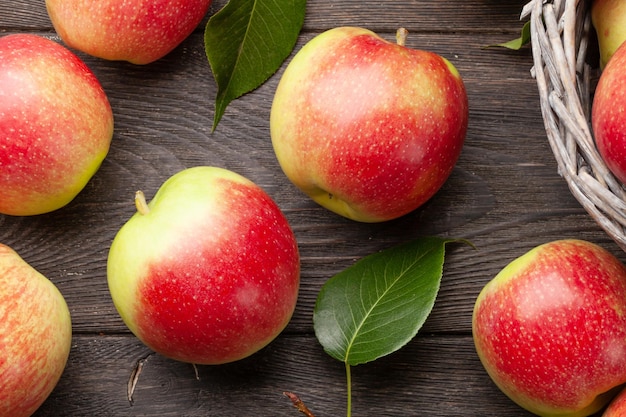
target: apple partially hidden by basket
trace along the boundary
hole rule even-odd
[[[566,181],[573,195],[590,215],[621,248],[626,252],[626,192],[623,185],[610,171],[596,148],[590,123],[593,86],[600,74],[598,66],[590,64],[586,58],[592,44],[590,40],[592,32],[590,1],[551,1],[533,0],[523,7],[521,19],[530,18],[532,50],[534,65],[532,73],[537,83],[543,119],[548,139],[558,165],[559,172]]]
[[[626,184],[626,98],[626,44],[622,44],[615,52],[603,71],[595,90],[592,109],[591,122],[597,148],[608,168],[622,183]]]

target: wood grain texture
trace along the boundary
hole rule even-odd
[[[358,224],[339,217],[315,205],[284,178],[273,153],[269,137],[269,111],[274,91],[285,65],[264,86],[230,104],[217,130],[211,133],[215,87],[202,45],[202,27],[166,58],[147,66],[105,61],[79,54],[95,72],[109,96],[115,115],[115,133],[111,151],[95,177],[70,205],[52,214],[30,217],[0,216],[0,242],[8,244],[59,287],[71,308],[74,338],[69,365],[56,390],[36,416],[298,416],[282,391],[295,391],[319,417],[345,415],[345,376],[343,366],[323,353],[312,331],[312,310],[320,287],[330,277],[366,255],[422,235],[433,234],[471,239],[476,248],[458,244],[448,248],[441,289],[435,307],[417,338],[397,353],[354,369],[354,416],[528,416],[496,389],[480,365],[471,340],[471,317],[474,300],[483,285],[510,261],[538,244],[557,239],[575,237],[597,242],[625,260],[626,256],[600,229],[573,198],[559,174],[545,136],[535,84],[529,73],[533,63],[529,49],[510,51],[484,47],[519,36],[522,1],[356,1],[310,0],[306,23],[295,50],[324,29],[342,25],[366,26],[391,40],[400,24],[410,30],[407,46],[438,52],[454,63],[464,78],[470,100],[470,123],[466,143],[457,167],[441,191],[423,207],[400,219],[380,224]],[[262,352],[236,364],[199,368],[199,381],[190,365],[173,362],[152,353],[130,334],[113,307],[106,284],[106,256],[117,229],[134,213],[133,193],[141,188],[150,199],[164,180],[179,170],[196,165],[217,165],[242,173],[265,189],[285,212],[297,236],[302,257],[302,288],[294,317],[283,334]],[[42,1],[4,0],[0,4],[0,34],[31,31],[55,38]],[[131,404],[126,397],[128,379],[138,361],[147,358]],[[211,14],[226,2],[216,1]]]
[[[345,415],[345,372],[342,363],[328,360],[328,356],[306,336],[289,335],[281,338],[251,357],[234,364],[198,367],[196,372],[191,365],[172,362],[150,351],[131,337],[115,336],[77,337],[70,363],[55,393],[37,413],[42,416],[146,416],[299,416],[283,392],[296,392],[318,417]],[[352,368],[354,415],[388,416],[461,415],[500,416],[505,415],[525,416],[529,414],[511,407],[508,400],[495,390],[473,350],[470,336],[460,335],[441,337],[423,336],[414,340],[395,355]],[[130,403],[126,383],[139,360],[144,362]]]

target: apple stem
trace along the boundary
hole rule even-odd
[[[150,210],[150,209],[146,201],[146,199],[144,193],[140,190],[135,193],[135,205],[137,209],[140,214],[145,215],[149,214]]]
[[[408,34],[408,30],[404,28],[399,28],[396,33],[396,41],[399,46],[405,46],[406,41]]]

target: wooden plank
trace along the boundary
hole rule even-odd
[[[428,32],[448,32],[453,31],[484,32],[488,31],[506,35],[504,41],[509,40],[510,33],[518,34],[522,26],[519,19],[523,2],[503,2],[476,0],[465,1],[415,0],[406,0],[389,2],[361,1],[324,1],[314,0],[308,2],[304,31],[316,32],[338,26],[361,26],[380,31],[394,30],[399,26],[404,26],[411,31]],[[26,0],[7,0],[0,3],[0,27],[16,31],[32,31],[49,30],[52,26],[47,14],[44,1],[34,2]],[[228,2],[225,0],[214,0],[207,18],[216,12]],[[202,30],[204,26],[200,24],[198,31]]]
[[[269,137],[269,112],[275,88],[285,66],[262,87],[231,104],[216,131],[211,133],[215,87],[202,45],[202,27],[169,56],[146,67],[105,61],[79,54],[95,72],[108,94],[115,112],[116,130],[110,154],[86,189],[68,207],[47,215],[23,218],[0,215],[0,241],[14,247],[26,260],[56,283],[70,305],[75,337],[68,367],[59,385],[36,416],[241,416],[294,416],[298,414],[281,392],[295,390],[319,416],[345,415],[345,377],[343,365],[324,354],[312,331],[312,310],[319,290],[327,279],[364,256],[424,234],[469,238],[476,248],[458,244],[448,248],[441,288],[434,309],[417,338],[396,354],[354,369],[354,415],[388,416],[457,415],[494,416],[528,416],[496,389],[480,365],[471,340],[471,317],[474,300],[481,288],[509,261],[542,242],[568,237],[583,238],[603,245],[624,260],[626,256],[585,213],[558,174],[543,128],[536,86],[529,73],[533,62],[528,48],[518,51],[484,48],[517,36],[521,27],[518,17],[523,3],[512,1],[471,0],[467,1],[407,0],[390,2],[309,0],[307,19],[295,51],[316,34],[333,26],[358,25],[373,29],[392,41],[397,26],[409,28],[408,46],[439,52],[457,66],[465,81],[470,101],[470,124],[466,144],[456,169],[442,190],[422,208],[398,220],[379,224],[358,224],[339,217],[315,205],[286,180],[275,159]],[[284,333],[262,352],[241,362],[217,367],[199,367],[199,381],[191,366],[156,356],[131,335],[112,306],[106,283],[106,256],[117,229],[134,213],[133,193],[142,188],[150,199],[164,180],[179,170],[196,165],[218,165],[239,172],[262,186],[285,212],[297,235],[302,257],[302,286],[294,317]],[[0,35],[26,31],[54,37],[43,2],[4,0],[0,4]],[[134,366],[147,357],[131,406],[126,397],[127,383]],[[215,0],[211,14],[227,2]]]
[[[35,415],[36,417],[111,416],[202,416],[223,417],[246,416],[293,416],[300,415],[282,393],[286,391],[296,392],[318,417],[346,415],[346,377],[343,363],[331,359],[310,336],[282,336],[257,354],[239,362],[218,366],[197,366],[198,378],[192,365],[172,361],[152,353],[131,337],[102,337],[75,337],[73,350],[63,378],[51,396]],[[517,407],[492,384],[473,350],[471,338],[465,336],[423,337],[415,339],[398,352],[377,361],[352,368],[353,415],[388,416],[458,415],[469,416],[530,416]],[[144,362],[130,403],[127,394],[127,383],[139,360]]]

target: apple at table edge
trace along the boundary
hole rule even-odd
[[[0,415],[15,417],[27,417],[33,414],[49,396],[62,376],[70,353],[72,337],[72,328],[70,312],[62,294],[53,283],[27,263],[10,247],[0,243],[0,337],[2,348],[0,352]]]
[[[46,7],[51,21],[57,33],[68,46],[102,59],[127,61],[139,65],[146,65],[164,57],[184,41],[201,22],[209,10],[213,0],[46,0]]]
[[[483,365],[494,382],[505,394],[522,407],[540,416],[582,417],[590,415],[602,409],[626,381],[626,317],[622,314],[626,304],[626,268],[614,255],[596,244],[576,239],[565,239],[540,245],[511,262],[496,275],[483,289],[476,300],[472,321],[472,330],[477,353]]]

